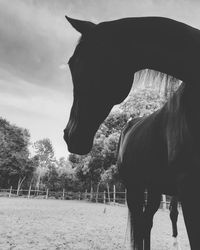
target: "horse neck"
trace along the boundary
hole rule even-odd
[[[169,100],[169,121],[171,122],[171,126],[168,128],[170,129],[172,134],[176,132],[177,139],[182,141],[183,142],[186,140],[192,141],[193,144],[199,147],[200,145],[199,140],[200,142],[200,120],[198,106],[199,108],[199,98],[198,94],[199,92],[196,84],[192,86],[193,85],[183,83],[179,90],[176,92],[174,96],[173,95],[170,102]]]
[[[184,107],[187,123],[190,130],[195,140],[200,140],[200,126],[199,107],[200,103],[199,102],[199,97],[200,87],[199,87],[196,85],[192,86],[188,84],[186,87],[184,95]]]
[[[184,70],[183,62],[181,61],[180,60],[179,56],[176,56],[174,50],[171,49],[167,50],[165,49],[166,47],[164,43],[162,45],[164,46],[160,47],[160,48],[155,45],[150,45],[150,41],[149,43],[147,39],[144,44],[140,40],[136,45],[132,43],[127,53],[127,63],[129,64],[130,70],[132,73],[136,73],[137,71],[145,69],[149,69],[161,72],[174,77],[183,81],[187,80],[189,77],[185,71]]]
[[[192,43],[190,44],[187,39],[182,39],[179,37],[189,36],[188,32],[176,25],[177,21],[172,25],[166,21],[162,29],[155,21],[160,19],[157,19],[153,22],[149,19],[141,22],[142,18],[134,19],[134,18],[122,23],[117,34],[117,41],[118,51],[122,51],[123,54],[122,59],[123,63],[129,70],[131,75],[138,71],[146,68],[151,69],[165,73],[183,81],[184,82],[192,82],[197,80],[197,66],[195,62],[197,60],[191,60],[191,56],[195,57],[198,53],[200,56],[200,45],[198,52]],[[174,37],[168,36],[173,33]],[[196,34],[200,37],[200,33]],[[177,32],[180,35],[176,35]]]

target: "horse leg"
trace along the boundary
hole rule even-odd
[[[144,235],[144,250],[150,250],[151,248],[151,231],[153,224],[153,217],[156,212],[159,208],[160,205],[161,195],[157,190],[153,190],[152,188],[149,188],[147,194],[147,201],[145,206],[144,215],[144,228],[145,226]]]
[[[170,211],[170,217],[172,224],[172,237],[174,238],[173,245],[173,249],[180,249],[177,238],[178,234],[177,226],[178,212],[178,200],[176,196],[173,196],[171,200],[169,209]]]
[[[198,175],[195,176],[197,177],[187,177],[183,180],[181,181],[180,186],[179,193],[180,191],[180,196],[182,207],[184,219],[187,231],[190,244],[191,250],[199,250],[200,248],[200,235],[199,231],[200,219],[200,205],[197,199],[198,199],[199,195],[199,184]]]
[[[178,201],[176,197],[174,196],[173,196],[170,203],[170,217],[172,224],[172,236],[176,238],[178,234],[177,227],[178,210],[177,205],[178,207]]]
[[[127,204],[129,209],[130,221],[130,228],[131,246],[132,250],[143,250],[143,239],[144,225],[143,216],[144,196],[144,188],[137,186],[133,187],[127,187]]]

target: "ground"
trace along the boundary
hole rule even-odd
[[[127,216],[128,214],[127,207],[98,204],[81,201],[53,200],[49,200],[20,198],[0,198],[0,250],[124,250],[129,249],[129,245],[128,232],[126,235],[127,225]],[[165,250],[170,249],[172,240],[171,233],[171,226],[168,211],[159,210],[155,216],[154,221],[154,227],[152,233],[152,250]],[[190,249],[182,215],[180,213],[178,224],[182,250],[188,250]]]

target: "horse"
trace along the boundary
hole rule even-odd
[[[192,250],[200,250],[199,232],[200,218],[200,204],[195,200],[198,196],[199,182],[199,150],[200,132],[199,128],[200,122],[198,108],[200,100],[199,95],[200,85],[198,84],[199,78],[200,43],[200,30],[178,21],[162,17],[147,17],[125,18],[96,24],[92,22],[74,19],[66,16],[68,21],[81,35],[78,43],[72,56],[68,62],[72,77],[74,98],[68,123],[64,131],[64,139],[67,144],[69,152],[79,154],[87,154],[92,148],[94,136],[100,125],[109,114],[113,106],[120,103],[127,97],[132,87],[135,73],[144,69],[154,70],[176,78],[184,82],[181,93],[169,103],[174,103],[171,108],[166,105],[162,111],[157,111],[149,117],[149,128],[146,129],[146,133],[136,133],[139,140],[143,140],[145,153],[139,158],[142,160],[141,165],[155,165],[155,171],[149,170],[147,174],[160,185],[166,194],[176,195],[178,193],[181,203],[186,227],[190,244]],[[136,183],[140,182],[135,186],[133,179],[132,169],[128,167],[125,178],[129,187],[128,197],[129,201],[134,200],[135,189],[142,194],[144,188],[139,178],[143,179],[143,168],[138,170]],[[153,204],[156,209],[159,199],[157,190],[149,190],[149,196],[154,195],[157,203]],[[140,242],[136,242],[132,249],[137,250],[145,249]],[[136,152],[141,155],[141,149],[134,145]],[[158,177],[163,174],[162,181],[167,180],[163,185]],[[145,143],[147,136],[152,145]]]
[[[148,174],[147,175],[143,174],[143,178],[138,177],[138,173],[140,172],[141,168],[144,173],[149,173],[149,167],[152,172],[155,171],[154,166],[147,164],[144,166],[138,165],[134,165],[138,162],[133,161],[135,152],[134,148],[131,148],[133,144],[137,145],[137,148],[141,148],[144,146],[139,144],[144,141],[137,140],[136,132],[137,133],[139,129],[145,133],[145,127],[143,123],[148,123],[149,119],[139,117],[134,119],[130,119],[124,127],[121,132],[118,144],[117,153],[117,166],[118,170],[123,182],[127,189],[128,194],[131,193],[127,197],[127,202],[129,210],[129,215],[131,230],[131,242],[133,247],[139,247],[138,243],[139,244],[144,245],[144,249],[150,249],[150,232],[152,228],[153,224],[153,217],[156,212],[160,206],[161,196],[162,192],[162,188],[157,184],[155,184],[153,179],[149,178]],[[177,238],[178,232],[177,228],[178,208],[178,200],[176,196],[172,196],[169,208],[170,212],[170,217],[172,224],[172,235],[174,239],[174,248],[179,249]],[[131,168],[131,179],[134,183],[127,185],[128,182],[127,177],[128,168]],[[137,179],[143,183],[143,189],[138,189],[139,185]],[[147,195],[147,197],[144,196],[144,191]],[[164,178],[161,174],[160,178]],[[137,156],[142,158],[142,155]],[[134,189],[134,196],[132,194]]]
[[[178,243],[177,236],[178,236],[177,221],[179,212],[178,209],[178,198],[175,196],[174,195],[171,199],[169,208],[170,212],[170,217],[172,224],[172,236],[174,240],[173,243],[174,248],[178,249],[180,250],[179,241]]]

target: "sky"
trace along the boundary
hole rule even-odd
[[[68,154],[67,147],[63,139],[63,130],[67,123],[73,99],[72,84],[71,76],[67,64],[68,59],[72,54],[80,35],[72,28],[65,18],[66,14],[74,18],[92,21],[96,23],[125,17],[146,16],[163,16],[175,19],[186,23],[200,29],[200,4],[198,0],[99,0],[0,0],[0,108],[0,116],[6,119],[13,124],[21,127],[26,128],[30,131],[32,142],[45,138],[49,138],[52,142],[57,157],[67,157]]]

